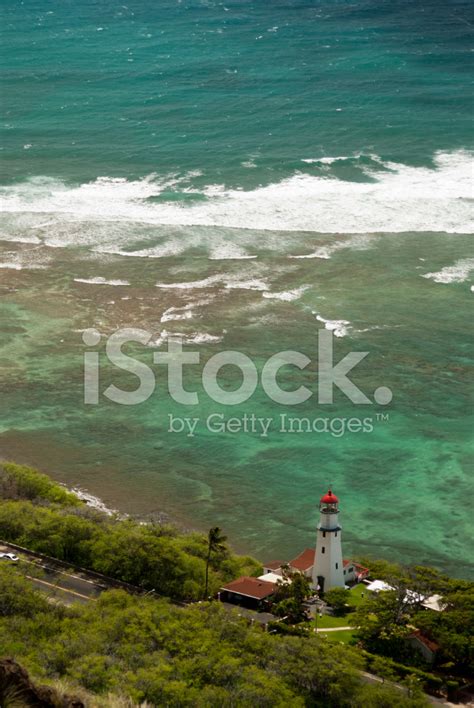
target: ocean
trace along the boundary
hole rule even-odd
[[[31,463],[71,486],[82,486],[110,506],[144,518],[168,517],[191,529],[221,525],[235,548],[267,560],[290,557],[314,542],[319,497],[330,485],[341,499],[345,555],[371,555],[406,562],[432,564],[457,575],[474,578],[470,549],[473,535],[472,304],[474,284],[472,39],[474,8],[468,1],[283,0],[261,1],[162,0],[119,3],[88,0],[5,0],[2,7],[0,305],[0,457]],[[248,400],[231,406],[216,403],[201,384],[202,365],[214,355],[229,349],[246,354],[260,374],[268,358],[295,349],[311,361],[304,370],[286,366],[278,377],[286,392],[304,384],[314,395],[294,407],[273,401],[259,384]],[[105,360],[107,337],[124,327],[149,332],[148,346],[130,344],[128,351],[152,368],[158,385],[152,396],[136,406],[118,405],[102,394],[109,383],[130,391],[137,387],[137,377]],[[318,331],[332,331],[335,361],[352,352],[369,352],[349,376],[371,401],[358,406],[339,390],[330,404],[318,402]],[[166,369],[151,360],[178,334],[202,364],[185,367],[185,389],[198,392],[198,405],[185,406],[173,400],[167,389]],[[84,352],[100,352],[99,405],[84,405]],[[220,384],[227,393],[241,386],[238,369],[223,367]],[[85,345],[81,335],[92,327],[102,334],[99,346]],[[374,390],[388,386],[394,398],[387,404],[374,402]],[[281,424],[282,415],[311,421],[292,430]],[[185,417],[198,418],[193,435],[176,421]],[[266,435],[249,420],[272,420]],[[363,430],[347,424],[352,418],[372,420]]]

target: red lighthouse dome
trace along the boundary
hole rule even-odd
[[[320,502],[322,504],[336,504],[340,501],[339,500],[337,496],[333,494],[331,490],[329,490],[326,494],[321,497]]]

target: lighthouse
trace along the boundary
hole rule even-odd
[[[341,527],[339,523],[339,498],[330,490],[320,498],[320,518],[317,529],[315,560],[312,574],[313,586],[323,592],[335,587],[345,587],[341,541]]]

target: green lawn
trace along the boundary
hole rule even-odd
[[[344,617],[337,617],[330,615],[324,615],[321,617],[318,616],[316,621],[312,621],[312,627],[316,626],[318,629],[325,628],[331,628],[348,626],[351,624],[350,620],[353,616],[353,612],[348,612]],[[350,607],[355,609],[366,601],[370,594],[367,590],[366,585],[362,584],[359,584],[349,591],[350,593],[348,603]],[[326,635],[335,634],[343,641],[347,641],[342,637],[346,634],[352,636],[352,629],[335,633],[329,633]]]
[[[366,598],[371,594],[367,591],[367,587],[364,583],[360,583],[350,590],[349,606],[357,607],[365,602]],[[364,595],[364,597],[361,596]]]
[[[354,634],[354,630],[342,630],[335,632],[327,632],[319,634],[318,636],[322,636],[326,637],[328,641],[335,642],[339,642],[345,644],[351,643]]]
[[[318,614],[317,620],[313,621],[312,625],[318,628],[324,628],[343,627],[349,625],[348,616],[344,617],[336,617],[328,615],[323,615],[321,618]]]

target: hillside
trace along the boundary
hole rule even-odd
[[[186,706],[384,706],[423,706],[427,701],[413,685],[408,694],[384,685],[370,685],[360,675],[368,664],[360,649],[331,642],[312,632],[297,637],[266,633],[216,602],[202,602],[205,573],[206,538],[199,534],[181,534],[171,526],[144,525],[131,520],[119,520],[90,509],[56,483],[28,468],[5,463],[0,470],[0,538],[91,569],[157,592],[152,595],[138,595],[119,590],[108,591],[86,604],[64,607],[33,588],[21,563],[0,565],[0,644],[3,656],[12,658],[29,671],[32,681],[51,685],[61,681],[65,693],[81,696],[86,706],[151,705]],[[253,559],[234,555],[226,545],[212,560],[210,592],[214,592],[222,582],[245,572],[258,573],[261,566]],[[171,601],[188,601],[182,608]],[[157,597],[158,592],[169,597]]]

